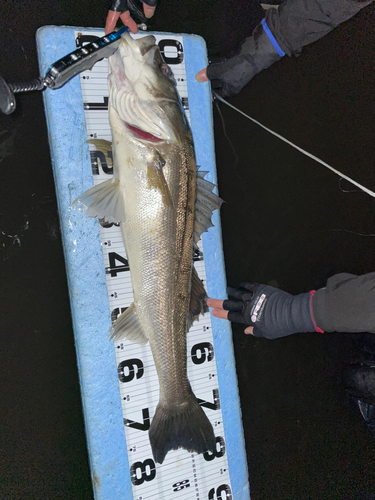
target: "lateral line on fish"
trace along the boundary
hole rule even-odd
[[[342,178],[348,181],[371,196],[375,198],[375,192],[374,192],[362,185],[328,164],[319,158],[303,149],[287,139],[267,127],[255,119],[246,114],[239,109],[234,106],[213,91],[213,95],[220,101],[227,105],[239,113],[259,126],[268,132],[286,143],[305,155],[324,166]]]

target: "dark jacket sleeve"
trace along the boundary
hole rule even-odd
[[[366,332],[375,333],[375,272],[359,276],[346,273],[342,273],[335,275],[328,279],[326,287],[316,291],[313,297],[313,312],[317,326],[327,332]]]
[[[268,9],[266,16],[266,20],[268,27],[284,53],[290,56],[299,54],[304,46],[308,45],[321,38],[331,31],[340,24],[349,19],[367,5],[373,2],[370,0],[363,1],[357,0],[287,0],[277,9]]]
[[[245,39],[238,54],[217,64],[208,65],[207,76],[210,80],[219,80],[222,84],[222,96],[229,96],[237,93],[256,75],[273,64],[286,54],[290,56],[300,54],[303,47],[319,39],[334,29],[338,25],[352,17],[360,10],[372,2],[374,0],[287,0],[276,9],[272,8],[268,9],[264,19],[254,30],[252,36]]]

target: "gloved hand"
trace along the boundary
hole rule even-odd
[[[283,337],[296,333],[322,331],[316,326],[312,309],[312,297],[314,292],[303,293],[295,296],[271,286],[254,283],[241,283],[239,288],[227,288],[228,300],[221,301],[214,299],[208,299],[207,304],[214,308],[212,315],[234,322],[250,325],[254,330],[246,329],[244,333],[251,333],[255,336],[271,339]]]
[[[118,19],[120,18],[125,26],[128,26],[133,33],[137,33],[138,29],[136,23],[131,16],[133,13],[140,21],[145,22],[144,16],[148,19],[154,15],[158,0],[142,0],[143,6],[143,14],[137,5],[137,0],[114,0],[108,13],[105,28],[105,33],[108,34],[114,30]]]
[[[257,74],[262,70],[267,68],[280,59],[284,54],[271,33],[268,28],[264,18],[263,20],[254,30],[251,37],[246,38],[241,47],[239,54],[229,59],[224,59],[223,62],[213,64],[202,70],[196,75],[196,79],[201,82],[210,80],[213,81],[213,86],[217,91],[218,85],[214,80],[219,80],[223,86],[218,93],[223,97],[227,97],[239,93],[246,84]]]

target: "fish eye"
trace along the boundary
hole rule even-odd
[[[170,67],[165,63],[164,62],[161,66],[161,69],[164,75],[166,75],[168,77],[172,76],[172,71]]]

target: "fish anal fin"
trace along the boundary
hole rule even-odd
[[[167,206],[173,208],[173,204],[171,194],[162,169],[165,164],[164,160],[159,153],[155,152],[156,156],[154,161],[150,161],[147,165],[147,173],[148,187],[156,190],[161,193],[163,203]]]
[[[125,339],[140,345],[145,345],[149,340],[147,336],[143,330],[139,322],[138,315],[134,303],[122,313],[113,324],[110,329],[110,339],[114,341],[119,341]]]
[[[191,283],[190,304],[189,310],[187,318],[187,325],[186,330],[188,331],[195,320],[199,319],[199,315],[204,315],[204,313],[208,311],[207,300],[207,294],[203,284],[197,273],[195,267],[193,267]]]

